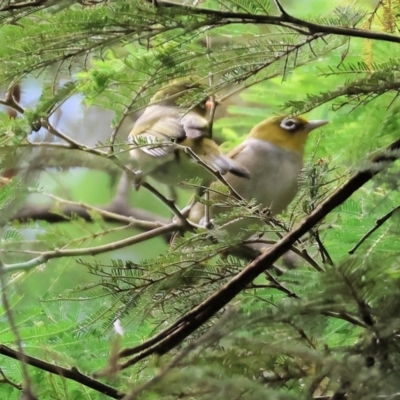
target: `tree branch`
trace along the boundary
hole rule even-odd
[[[158,383],[169,373],[174,369],[177,368],[182,360],[189,355],[189,353],[195,350],[199,351],[204,348],[209,346],[218,340],[223,336],[221,331],[223,331],[224,327],[232,315],[234,311],[232,308],[227,310],[218,322],[212,326],[210,330],[198,339],[192,342],[173,358],[174,359],[152,378],[143,384],[135,388],[122,399],[125,400],[136,400],[140,394]]]
[[[382,217],[376,220],[375,222],[375,226],[368,231],[356,244],[348,253],[350,254],[354,254],[355,252],[368,237],[383,225],[386,221],[392,217],[392,215],[400,210],[400,206],[397,206]]]
[[[246,23],[262,24],[282,26],[294,30],[298,33],[300,33],[297,28],[306,28],[308,35],[321,34],[331,34],[340,36],[355,37],[396,43],[400,43],[400,36],[393,35],[382,32],[377,32],[354,28],[316,24],[293,16],[287,13],[279,3],[280,16],[275,16],[259,14],[241,13],[226,11],[215,10],[178,4],[168,1],[158,1],[159,8],[166,7],[170,8],[174,7],[182,14],[182,9],[191,14],[204,15],[209,16],[214,18],[214,24],[221,24],[229,22]],[[145,0],[148,2],[152,2],[152,0]]]
[[[23,107],[19,104],[19,99],[15,97],[18,97],[19,97],[19,89],[20,91],[19,85],[11,85],[8,89],[5,95],[5,99],[0,99],[0,104],[5,106],[14,111],[14,112],[13,114],[9,114],[10,118],[14,118],[18,115],[15,112],[24,113],[25,111]],[[14,96],[15,87],[16,88],[18,88],[18,96]],[[0,11],[1,13],[1,8]]]
[[[48,372],[55,375],[72,380],[103,394],[115,399],[121,399],[126,395],[118,390],[79,372],[77,368],[73,367],[69,369],[58,366],[28,355],[24,354],[24,361],[27,364]],[[0,344],[0,354],[20,361],[21,353],[8,347]]]
[[[80,211],[85,220],[92,220],[89,211],[95,212],[101,215],[104,220],[123,222],[137,228],[145,230],[153,229],[164,225],[170,221],[161,222],[154,215],[154,220],[150,220],[135,218],[131,215],[127,216],[111,210],[120,206],[119,202],[115,208],[112,203],[108,206],[102,208],[94,206],[81,202],[70,201],[54,195],[36,190],[30,190],[30,192],[39,193],[54,200],[58,203],[64,204],[70,207],[69,213],[71,216],[74,212],[74,210]],[[141,214],[139,212],[127,207],[131,213]],[[65,211],[63,211],[64,215]]]
[[[22,386],[19,384],[17,384],[10,380],[4,373],[0,367],[0,375],[3,377],[0,379],[0,383],[6,383],[18,390],[20,391],[23,390]]]
[[[31,220],[43,220],[51,223],[60,222],[68,222],[73,215],[92,223],[93,219],[87,209],[97,210],[102,216],[104,221],[111,222],[119,222],[132,223],[136,228],[146,230],[154,223],[154,227],[168,224],[170,220],[144,210],[139,210],[135,208],[119,204],[112,204],[102,207],[94,207],[81,203],[71,204],[55,210],[54,205],[39,206],[27,204],[9,219],[24,222]],[[133,222],[137,219],[137,224]]]
[[[155,237],[181,229],[180,224],[172,223],[167,225],[130,237],[104,245],[90,247],[86,248],[68,249],[59,249],[43,252],[37,257],[25,262],[4,265],[4,273],[11,273],[22,270],[27,271],[41,264],[45,264],[51,259],[67,257],[77,257],[90,255],[92,256],[119,249],[148,240]]]

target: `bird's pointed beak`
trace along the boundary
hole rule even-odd
[[[327,120],[311,120],[306,124],[306,128],[310,131],[314,130],[315,129],[324,125],[328,124],[330,122]]]

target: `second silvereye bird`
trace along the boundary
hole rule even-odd
[[[188,110],[178,106],[179,101],[193,89],[199,89],[201,85],[187,81],[181,81],[172,84],[156,93],[142,115],[137,120],[129,136],[129,140],[131,144],[130,155],[133,168],[141,176],[149,175],[156,180],[167,185],[173,186],[177,185],[183,181],[195,178],[201,178],[204,185],[211,183],[215,178],[206,168],[198,163],[189,154],[184,152],[184,147],[188,148],[206,164],[213,169],[223,174],[230,173],[240,179],[248,178],[249,174],[245,167],[240,166],[231,158],[227,157],[221,153],[218,146],[209,136],[209,123],[206,117],[206,99]]]
[[[232,174],[227,174],[224,178],[239,195],[248,201],[253,199],[264,208],[269,208],[272,215],[276,215],[284,211],[294,198],[298,190],[298,179],[303,166],[304,151],[306,142],[311,131],[328,123],[326,120],[313,120],[309,121],[301,117],[271,117],[257,124],[250,132],[242,144],[232,150],[227,156],[251,173],[249,179],[239,179]],[[189,219],[200,224],[204,223],[205,206],[197,202],[191,211]],[[250,220],[233,223],[229,230],[231,234],[249,224]],[[211,206],[210,211],[210,218],[221,212],[227,212],[227,207]],[[211,200],[220,201],[226,201],[226,196],[211,191],[209,195]]]

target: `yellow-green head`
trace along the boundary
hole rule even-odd
[[[283,148],[303,154],[308,135],[311,131],[328,123],[327,120],[308,120],[300,116],[290,117],[281,116],[277,117],[272,117],[265,120],[256,125],[249,133],[249,137],[267,141]]]
[[[189,95],[192,92],[196,91],[200,91],[204,92],[207,88],[207,86],[201,83],[187,79],[177,79],[172,81],[166,86],[159,90],[151,99],[151,104],[156,102],[161,105],[176,105],[179,103],[178,100],[185,96]],[[206,106],[207,98],[203,100],[192,109],[201,116],[206,116],[207,109]]]

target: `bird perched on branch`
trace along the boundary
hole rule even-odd
[[[282,212],[294,198],[298,190],[298,178],[303,165],[304,150],[306,142],[311,131],[328,123],[326,120],[318,120],[308,121],[301,117],[271,117],[258,124],[252,129],[243,143],[228,153],[228,157],[250,172],[250,179],[239,179],[229,172],[224,178],[236,192],[247,201],[254,199],[257,203],[269,208],[272,215],[276,215]],[[205,205],[198,202],[192,208],[189,218],[193,222],[204,224]],[[231,227],[227,228],[230,233],[235,233],[252,221],[243,219],[240,221],[234,222]],[[210,206],[210,218],[220,213],[226,212],[232,207]],[[211,191],[209,195],[211,201],[223,202],[227,200],[225,195]]]
[[[191,92],[202,90],[202,85],[188,81],[176,81],[154,94],[150,104],[136,121],[129,136],[131,162],[135,171],[142,177],[148,175],[160,182],[172,186],[178,185],[183,181],[201,177],[203,185],[209,185],[216,178],[204,165],[223,174],[229,173],[241,179],[250,177],[248,171],[230,158],[225,156],[221,153],[217,144],[210,138],[209,123],[206,117],[207,111],[205,99],[188,110],[180,106]]]

